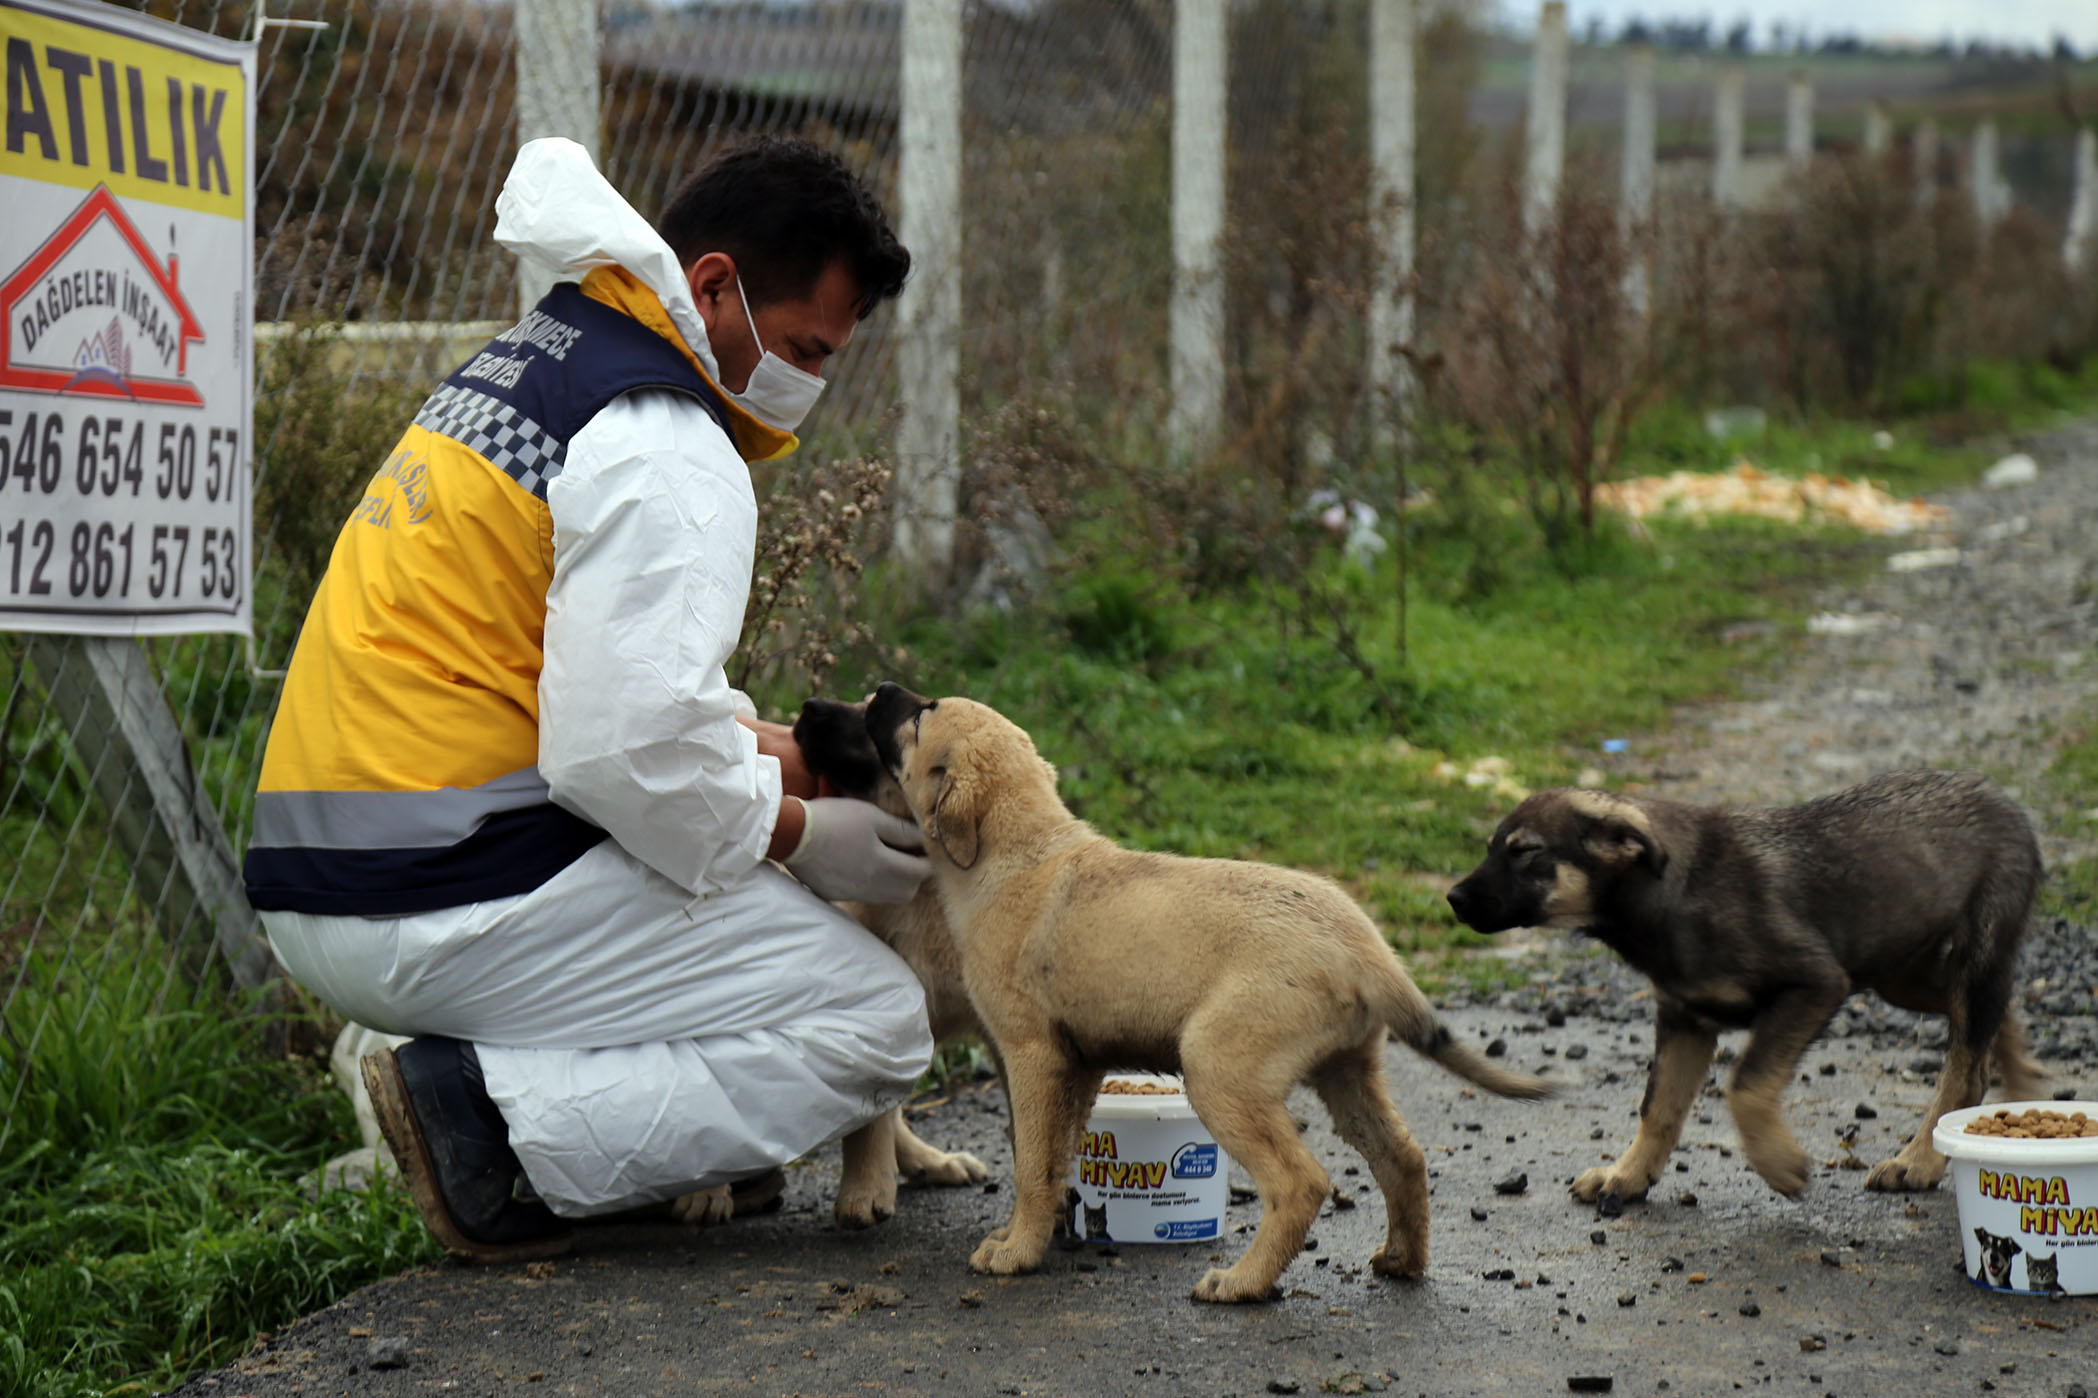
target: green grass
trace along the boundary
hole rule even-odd
[[[0,1393],[48,1398],[165,1389],[196,1369],[228,1363],[267,1331],[436,1253],[411,1204],[397,1191],[309,1193],[300,1180],[330,1156],[357,1143],[346,1100],[314,1066],[269,1053],[267,1041],[282,1021],[164,968],[165,954],[149,937],[115,934],[113,966],[130,968],[132,975],[60,973],[48,957],[32,956],[25,985],[8,1006],[0,1035],[0,1084],[22,1088],[0,1156]]]
[[[2053,802],[2086,850],[2098,849],[2098,701],[2086,711],[2082,723],[2062,735],[2047,778]],[[2062,860],[2052,869],[2041,898],[2042,916],[2065,917],[2084,926],[2098,920],[2098,852]]]
[[[1420,954],[1473,943],[1442,906],[1441,888],[1477,858],[1486,835],[1520,789],[1568,783],[1589,767],[1607,768],[1601,740],[1655,730],[1672,704],[1726,691],[1740,671],[1797,632],[1808,585],[1868,556],[1848,532],[1799,533],[1753,522],[1721,521],[1706,529],[1661,523],[1645,543],[1613,531],[1588,552],[1572,575],[1537,555],[1502,559],[1486,596],[1448,597],[1424,580],[1411,587],[1404,664],[1399,659],[1396,566],[1356,581],[1350,607],[1361,654],[1378,683],[1300,622],[1300,589],[1262,585],[1224,596],[1195,596],[1160,584],[1134,595],[1123,578],[1074,578],[1059,606],[1033,617],[981,616],[957,629],[924,623],[906,632],[910,684],[933,693],[966,693],[1002,709],[1034,734],[1073,808],[1119,841],[1196,855],[1256,858],[1329,872],[1355,890],[1401,948]],[[1414,566],[1433,577],[1441,554],[1465,551],[1460,540],[1426,540]],[[1467,785],[1463,776],[1486,758],[1505,763],[1505,784]],[[1741,645],[1719,642],[1722,630],[1745,620],[1769,626]],[[1346,589],[1330,568],[1311,585]],[[1379,690],[1398,697],[1396,715],[1380,706]]]

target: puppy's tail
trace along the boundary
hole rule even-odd
[[[1406,1045],[1451,1072],[1498,1096],[1533,1101],[1550,1095],[1554,1086],[1541,1078],[1503,1070],[1453,1038],[1428,1001],[1393,958],[1391,979],[1382,987],[1382,1017],[1392,1033]]]

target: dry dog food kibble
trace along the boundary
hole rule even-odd
[[[1166,1084],[1141,1082],[1119,1079],[1106,1079],[1099,1091],[1104,1094],[1145,1095],[1178,1095],[1181,1089]]]
[[[2029,1109],[2016,1115],[2004,1109],[1972,1120],[1964,1127],[1966,1134],[2025,1139],[2098,1138],[2098,1122],[2081,1111],[2068,1115],[2050,1110]]]

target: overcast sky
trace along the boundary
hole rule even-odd
[[[1928,44],[1947,37],[1960,44],[1975,39],[2050,47],[2056,34],[2066,37],[2085,56],[2098,51],[2098,0],[1821,0],[1817,3],[1783,0],[1568,0],[1569,24],[1575,35],[1583,34],[1592,18],[1601,21],[1606,31],[1615,33],[1628,19],[1709,18],[1720,33],[1745,17],[1751,24],[1757,47],[1768,45],[1772,22],[1781,22],[1795,30],[1804,26],[1810,37],[1848,32],[1878,40],[1915,40]],[[1526,0],[1501,0],[1501,13],[1520,28],[1532,27],[1537,5]]]

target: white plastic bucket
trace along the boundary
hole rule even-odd
[[[2030,1109],[2098,1118],[2098,1103],[2083,1101],[2024,1101],[1986,1104],[1947,1113],[1933,1130],[1933,1145],[1950,1159],[1967,1277],[1983,1288],[2034,1295],[2098,1294],[2098,1138],[2026,1139],[1970,1134],[1964,1129],[1971,1120],[2005,1111],[2015,1115]]]
[[[1182,1243],[1218,1238],[1228,1202],[1228,1158],[1193,1112],[1177,1079],[1147,1074],[1116,1073],[1109,1082],[1171,1088],[1171,1092],[1120,1093],[1104,1090],[1098,1095],[1073,1167],[1069,1196],[1072,1234],[1078,1240],[1123,1243]]]

